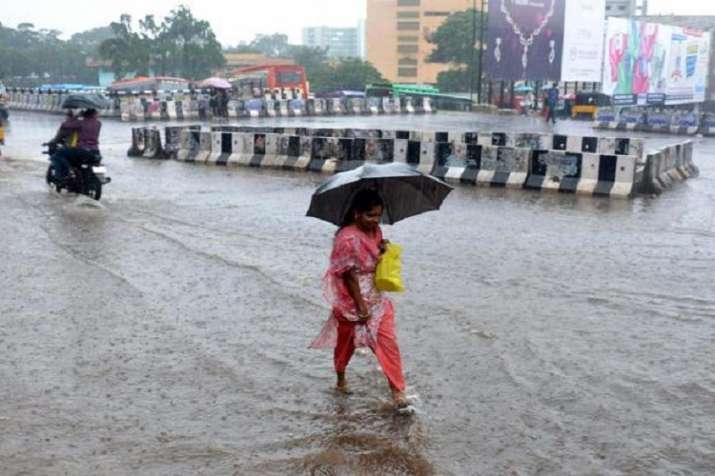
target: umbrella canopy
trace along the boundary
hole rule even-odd
[[[518,85],[520,86],[516,86],[514,90],[516,92],[522,93],[533,92],[533,88],[527,85]]]
[[[452,188],[442,181],[418,171],[406,164],[398,163],[388,164],[367,164],[353,170],[337,174],[322,183],[313,195],[307,215],[330,222],[338,226],[342,224],[356,193],[364,189],[374,190],[380,195],[385,205],[382,223],[393,224],[406,218],[430,211],[438,210]]]
[[[110,107],[111,103],[101,95],[97,94],[71,94],[63,101],[62,106],[63,109],[105,109]]]
[[[227,89],[232,89],[232,84],[226,80],[221,78],[216,77],[212,77],[204,80],[199,83],[199,87],[202,88]]]

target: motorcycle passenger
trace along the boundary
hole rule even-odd
[[[94,109],[87,109],[81,113],[81,120],[66,120],[58,133],[65,129],[65,133],[69,131],[71,133],[76,132],[78,138],[76,147],[66,147],[59,150],[51,156],[51,160],[55,169],[55,179],[62,184],[66,179],[69,172],[70,165],[77,166],[83,163],[90,163],[99,161],[99,137],[101,130],[101,123],[97,118],[98,112]]]
[[[78,120],[75,116],[73,110],[67,110],[65,117],[65,121],[61,124],[54,138],[49,143],[50,147],[54,149],[58,144],[62,144],[68,147],[77,147],[78,133],[77,131],[79,127]]]

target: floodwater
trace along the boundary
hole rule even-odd
[[[715,473],[715,377],[713,373],[715,329],[715,140],[696,139],[696,161],[703,174],[659,197],[626,201],[535,192],[458,187],[440,210],[384,229],[386,236],[404,246],[403,274],[409,292],[395,297],[398,330],[410,396],[420,411],[411,418],[395,417],[390,410],[388,388],[371,355],[357,355],[347,373],[356,394],[344,398],[333,393],[332,354],[306,349],[329,313],[319,294],[334,227],[303,216],[320,175],[127,159],[131,125],[105,120],[103,135],[105,162],[113,179],[100,203],[49,193],[43,182],[45,164],[39,144],[50,137],[61,117],[15,112],[4,152],[14,160],[0,159],[0,474],[5,475],[654,475],[707,475]],[[299,120],[345,127],[506,128],[547,130],[538,120],[442,114],[433,117]],[[587,132],[587,124],[564,122],[560,131]],[[654,137],[651,143],[678,139]]]

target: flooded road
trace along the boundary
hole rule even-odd
[[[44,184],[45,162],[39,144],[51,137],[61,117],[15,112],[4,152],[14,160],[0,159],[0,235],[3,239],[0,273],[0,474],[295,475],[706,475],[715,473],[715,377],[713,373],[715,329],[715,140],[696,139],[695,160],[702,174],[655,199],[618,200],[471,187],[457,188],[440,211],[384,228],[386,236],[404,246],[403,275],[409,292],[396,297],[396,319],[410,396],[420,411],[412,418],[394,417],[387,387],[372,355],[357,356],[347,373],[356,394],[346,398],[333,394],[332,354],[306,349],[328,315],[319,290],[335,227],[303,216],[320,175],[127,159],[131,125],[104,120],[103,151],[112,181],[100,203],[50,194]],[[441,114],[432,117],[300,120],[314,124],[439,129],[546,128],[537,120]],[[564,122],[558,131],[589,132],[588,124]],[[649,143],[678,140],[660,136]]]

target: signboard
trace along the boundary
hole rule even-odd
[[[539,80],[597,82],[601,80],[602,70],[605,0],[489,0],[489,24],[487,74],[493,80]]]
[[[648,93],[646,96],[646,104],[649,105],[664,105],[666,101],[666,95],[662,93]]]
[[[564,40],[561,80],[566,81],[591,82],[600,82],[602,77],[603,55],[603,39],[605,32],[605,22],[601,20],[605,17],[605,0],[567,0],[565,9]]]
[[[487,73],[491,79],[502,80],[560,80],[561,76],[564,28],[565,0],[489,0]]]
[[[616,94],[612,96],[612,104],[615,106],[625,106],[636,105],[638,99],[637,95],[629,94]]]
[[[622,18],[609,18],[606,37],[605,64],[603,79],[603,92],[612,96],[629,94],[644,95],[655,93],[665,93],[671,34],[672,27],[662,25],[640,22]]]
[[[710,46],[709,35],[701,32],[675,27],[620,18],[608,18],[604,67],[602,83],[603,92],[620,99],[630,95],[636,95],[638,104],[667,105],[700,102],[705,101]]]
[[[697,102],[704,102],[709,60],[709,35],[702,32],[676,27],[672,29],[671,45],[666,90],[666,104],[679,104]]]

